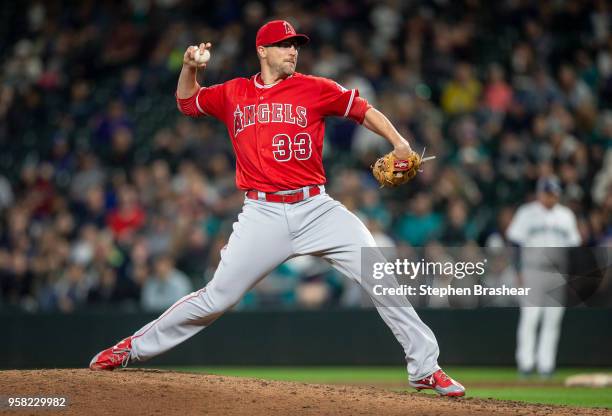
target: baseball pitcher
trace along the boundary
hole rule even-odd
[[[204,329],[240,300],[243,294],[281,263],[295,256],[308,255],[320,256],[345,275],[359,283],[371,294],[371,280],[362,275],[362,247],[371,247],[376,254],[365,262],[385,261],[369,231],[359,219],[325,192],[326,178],[322,163],[322,153],[325,117],[338,116],[351,119],[388,140],[395,149],[374,163],[373,174],[382,186],[395,186],[406,182],[414,177],[423,161],[383,114],[375,109],[354,90],[348,90],[332,80],[298,73],[296,69],[300,47],[310,42],[306,35],[296,33],[290,22],[276,20],[265,24],[257,32],[255,45],[262,72],[248,78],[237,78],[218,85],[201,88],[196,79],[197,69],[205,69],[210,55],[211,43],[187,47],[176,93],[177,105],[183,114],[193,117],[205,116],[217,119],[225,124],[236,155],[236,181],[238,188],[245,191],[245,203],[226,246],[221,252],[221,263],[207,286],[179,300],[158,318],[119,343],[97,354],[89,364],[92,370],[106,370],[149,359],[170,349]],[[418,389],[432,389],[445,396],[464,396],[465,388],[441,371],[437,361],[439,351],[435,335],[420,319],[406,298],[395,297],[387,302],[373,299],[379,313],[404,349],[410,385]]]

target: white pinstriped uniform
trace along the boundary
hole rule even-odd
[[[554,371],[564,309],[563,305],[564,299],[559,290],[565,287],[565,280],[557,267],[564,258],[565,250],[554,251],[548,248],[557,247],[566,248],[580,245],[581,240],[575,215],[570,209],[558,203],[549,210],[536,200],[521,206],[515,215],[507,231],[507,236],[509,240],[521,246],[523,270],[522,274],[524,287],[531,287],[533,295],[524,299],[521,308],[517,336],[516,360],[519,370],[526,373],[536,370],[542,374],[549,374]],[[539,334],[536,332],[540,324]]]

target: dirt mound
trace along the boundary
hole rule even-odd
[[[95,372],[84,369],[60,370],[13,370],[0,372],[0,397],[5,401],[9,397],[67,397],[68,406],[60,411],[62,415],[141,415],[190,415],[194,414],[217,415],[372,415],[514,415],[612,415],[611,411],[600,409],[589,409],[541,405],[529,405],[520,403],[468,398],[451,399],[416,393],[398,393],[371,387],[325,385],[270,381],[255,379],[153,370],[130,369],[111,372]],[[18,410],[19,414],[52,414],[57,412],[50,410],[27,408]],[[0,406],[0,411],[7,411],[6,401]]]

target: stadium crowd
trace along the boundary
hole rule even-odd
[[[254,43],[256,28],[271,18],[286,18],[313,41],[300,51],[298,71],[333,78],[348,88],[359,88],[361,95],[386,114],[415,148],[437,156],[411,184],[394,190],[378,189],[369,172],[368,166],[389,148],[385,141],[349,121],[329,119],[324,156],[328,178],[327,191],[365,221],[381,246],[395,246],[400,253],[421,246],[503,246],[504,232],[516,206],[533,197],[534,183],[540,175],[556,173],[564,184],[563,201],[576,212],[585,246],[609,246],[612,241],[612,10],[608,1],[419,1],[278,1],[270,2],[149,0],[72,2],[54,1],[4,2],[0,6],[0,174],[0,304],[30,311],[71,311],[93,305],[158,311],[210,280],[245,195],[234,186],[234,161],[230,143],[221,123],[203,118],[187,119],[177,111],[174,94],[185,47],[209,39],[213,44],[212,59],[201,81],[207,85],[258,72]],[[356,305],[362,302],[348,284],[324,263],[306,257],[282,265],[244,298],[240,307]]]

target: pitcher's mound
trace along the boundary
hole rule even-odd
[[[5,403],[0,404],[0,411],[7,411],[6,397],[67,397],[67,406],[58,411],[32,407],[18,410],[19,414],[104,415],[250,415],[254,416],[285,415],[402,415],[524,415],[590,415],[611,414],[605,410],[527,404],[467,398],[452,399],[417,393],[402,393],[386,391],[379,388],[350,386],[308,384],[200,374],[138,369],[117,370],[113,372],[96,372],[85,369],[60,369],[56,370],[20,370],[0,371],[0,395]]]

